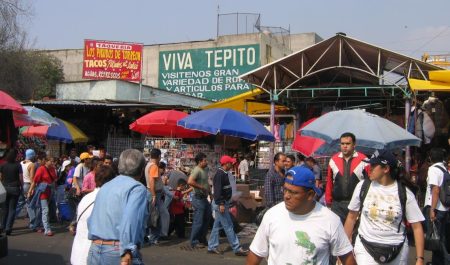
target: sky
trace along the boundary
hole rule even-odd
[[[261,15],[261,25],[279,27],[290,29],[291,34],[310,32],[315,32],[324,39],[330,38],[338,32],[345,32],[348,36],[419,59],[424,52],[431,54],[450,54],[450,0],[425,1],[421,0],[289,0],[164,0],[159,1],[143,0],[65,0],[28,0],[33,14],[23,22],[35,49],[82,49],[84,39],[106,40],[142,43],[148,45],[214,39],[217,33],[217,13],[255,13]],[[229,32],[236,26],[230,22],[230,16],[221,16],[220,30]]]

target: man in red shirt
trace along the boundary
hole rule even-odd
[[[355,135],[349,132],[346,132],[340,136],[340,152],[332,156],[329,162],[327,176],[325,199],[327,206],[331,206],[331,210],[340,217],[342,223],[344,223],[349,210],[347,208],[352,196],[354,190],[359,181],[362,180],[368,176],[369,166],[366,162],[362,161],[367,158],[365,155],[359,152],[355,151],[356,141]]]

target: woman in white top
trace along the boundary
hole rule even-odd
[[[77,223],[76,232],[73,243],[72,248],[71,259],[71,264],[76,265],[83,265],[87,264],[87,259],[91,242],[88,238],[88,233],[87,220],[90,216],[94,205],[96,196],[101,186],[115,177],[114,172],[111,166],[103,165],[96,169],[95,177],[96,187],[93,191],[84,196],[80,202],[77,209]]]
[[[408,242],[406,237],[404,220],[408,221],[411,225],[413,230],[416,249],[416,265],[422,265],[424,262],[424,242],[423,231],[421,223],[424,219],[412,192],[397,180],[399,174],[398,161],[393,154],[386,150],[375,151],[375,153],[369,161],[371,167],[369,177],[370,181],[365,186],[362,180],[356,187],[348,207],[349,211],[344,228],[349,239],[352,240],[352,235],[357,218],[361,208],[360,223],[358,230],[358,235],[354,243],[354,253],[358,264],[408,264]],[[388,249],[384,249],[376,251],[374,247],[388,247],[396,246],[397,251],[391,251]],[[362,187],[365,192],[366,196],[360,196]],[[363,205],[360,209],[361,203],[361,199],[363,199]],[[403,208],[401,201],[404,203]]]

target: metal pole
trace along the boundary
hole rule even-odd
[[[274,92],[275,94],[274,90],[270,90],[270,98],[271,102],[270,109],[270,129],[272,134],[274,134],[274,130],[275,108],[275,101],[273,97]],[[273,168],[273,163],[272,163],[274,155],[275,142],[271,142],[270,145],[269,151],[269,155],[270,163],[269,161],[270,167],[271,168]]]
[[[139,92],[138,101],[141,102],[142,94],[142,83],[143,79],[142,75],[143,67],[143,57],[144,47],[142,48],[141,59],[140,76],[139,88]]]
[[[139,96],[138,101],[141,102],[142,87],[142,79],[141,77],[139,84]]]
[[[410,146],[406,146],[405,151],[405,169],[408,174],[411,166],[411,161]],[[410,113],[410,101],[411,100],[407,99],[405,101],[405,128],[407,131],[409,119]]]
[[[219,8],[219,4],[217,7],[217,24],[216,22],[217,26],[216,39],[218,39],[219,35],[219,26],[220,16],[219,11],[220,13]]]

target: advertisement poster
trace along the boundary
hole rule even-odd
[[[143,44],[108,41],[90,40],[85,40],[84,45],[84,52],[82,76],[85,79],[116,79],[132,81],[140,81],[141,77],[142,54],[143,48]]]
[[[260,66],[260,53],[259,44],[246,45],[184,50],[162,51],[159,54],[159,76],[158,84],[160,88],[176,93],[184,94],[216,101],[228,98],[248,91],[252,89],[251,85],[239,80],[238,76],[255,69]]]

